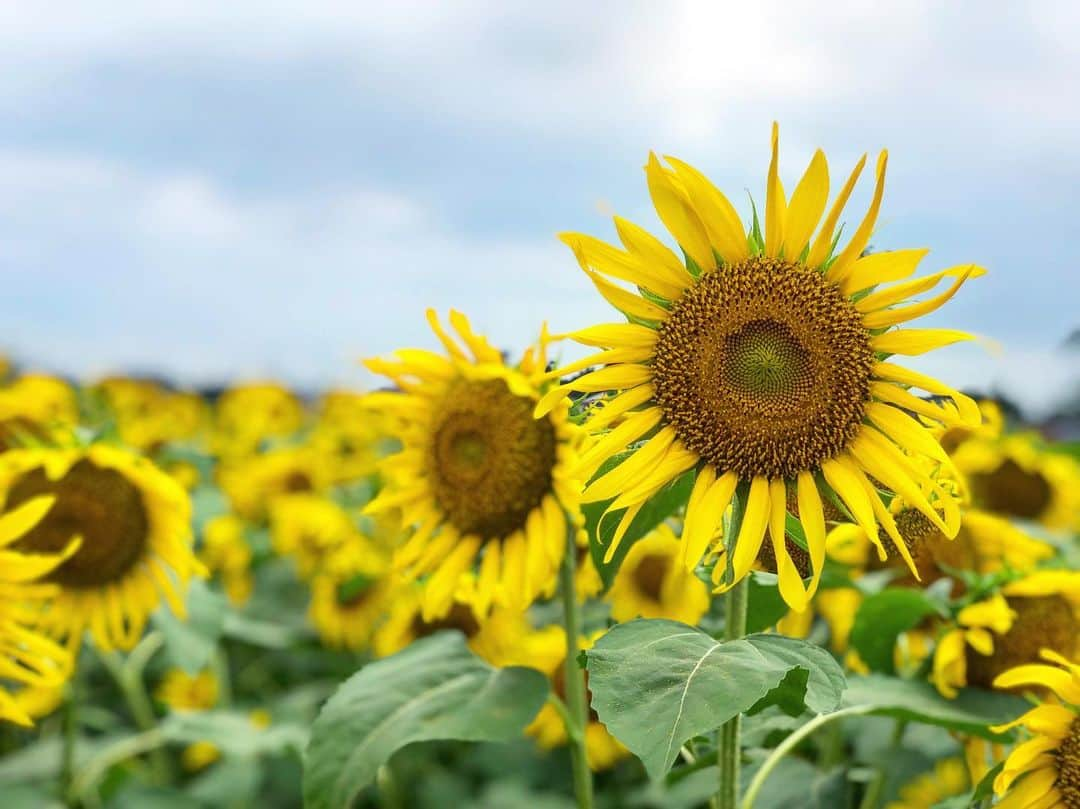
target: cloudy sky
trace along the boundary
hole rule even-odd
[[[1080,272],[1071,243],[1080,173],[1080,107],[1075,102],[1080,16],[1074,3],[866,3],[508,3],[202,2],[7,3],[0,7],[0,342],[27,365],[86,376],[112,371],[163,372],[190,384],[275,374],[302,385],[368,382],[354,359],[405,345],[430,345],[423,307],[462,308],[499,343],[514,350],[529,341],[545,318],[558,331],[611,317],[555,234],[566,229],[611,236],[611,211],[654,225],[641,168],[650,149],[680,156],[709,173],[734,199],[763,198],[770,121],[781,123],[782,173],[791,188],[815,147],[824,147],[838,177],[865,151],[890,148],[890,180],[876,247],[930,246],[929,269],[975,260],[990,268],[932,321],[976,331],[1001,343],[1000,352],[970,345],[948,349],[921,366],[968,385],[1000,385],[1035,405],[1065,390],[1075,369],[1054,349],[1079,324]]]

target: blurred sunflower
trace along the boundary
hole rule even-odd
[[[330,483],[343,483],[369,476],[376,471],[378,459],[389,449],[386,442],[387,428],[380,412],[367,404],[365,395],[348,391],[330,391],[321,399],[315,424],[307,441],[324,470],[324,476]]]
[[[550,626],[528,634],[519,648],[521,657],[515,664],[529,667],[540,671],[550,678],[552,691],[561,700],[566,700],[565,681],[566,638],[564,629],[559,626]],[[592,771],[601,771],[611,768],[630,752],[610,734],[590,706],[585,729],[586,758]],[[549,701],[545,704],[525,731],[527,735],[534,737],[542,749],[553,749],[567,743],[566,725],[555,706]],[[589,649],[604,632],[602,631],[580,640],[579,649]],[[587,690],[588,677],[586,673],[586,702],[591,705],[591,695]]]
[[[893,519],[882,502],[878,485],[902,495],[949,537],[959,527],[959,513],[952,499],[914,459],[948,457],[916,415],[943,424],[980,421],[976,403],[941,382],[886,360],[891,354],[915,355],[971,337],[957,330],[892,328],[938,309],[981,267],[953,267],[921,279],[885,286],[910,276],[927,250],[901,250],[864,256],[882,199],[887,155],[883,151],[877,163],[877,183],[869,210],[845,246],[837,252],[836,225],[866,160],[860,160],[823,221],[829,185],[826,157],[819,150],[788,201],[778,176],[778,134],[774,124],[762,236],[756,224],[748,236],[733,206],[700,172],[670,157],[668,170],[651,154],[645,171],[654,207],[686,256],[686,262],[646,231],[617,216],[615,225],[625,251],[580,233],[562,236],[599,292],[631,322],[589,327],[569,336],[603,351],[553,372],[558,375],[602,365],[545,394],[536,411],[540,416],[569,392],[622,391],[585,423],[593,434],[626,417],[587,451],[581,470],[593,476],[604,462],[632,447],[630,457],[589,483],[583,502],[614,500],[609,509],[626,509],[608,554],[641,506],[686,470],[698,469],[684,522],[685,564],[693,569],[719,534],[722,515],[736,495],[744,506],[739,535],[730,537],[715,572],[721,591],[742,580],[752,568],[768,528],[776,558],[782,596],[794,609],[803,610],[817,586],[825,553],[824,503],[836,498],[877,544],[879,524],[902,545]],[[810,584],[807,589],[785,542],[790,512],[809,554]],[[922,302],[898,306],[949,278],[955,279],[946,291]],[[954,400],[957,410],[918,397],[911,388]],[[632,283],[633,293],[610,282],[609,278]]]
[[[217,703],[219,696],[219,684],[217,678],[211,670],[205,670],[192,674],[178,668],[174,668],[167,671],[155,693],[157,700],[166,705],[171,711],[188,712],[206,711],[214,707]]]
[[[56,595],[56,585],[34,583],[76,552],[78,544],[69,542],[56,553],[24,554],[13,549],[45,516],[55,504],[53,497],[34,497],[0,516],[0,719],[29,727],[33,719],[49,711],[35,709],[36,698],[46,692],[58,692],[72,670],[71,658],[67,650],[29,628],[35,619],[38,602]]]
[[[707,586],[692,573],[680,561],[681,544],[670,527],[663,524],[633,545],[627,553],[605,598],[611,605],[611,618],[620,622],[632,620],[637,617],[652,618],[665,618],[695,625],[709,608],[710,598]]]
[[[948,758],[937,761],[933,771],[923,774],[901,787],[898,800],[890,802],[884,809],[928,809],[950,798],[966,794],[971,787],[970,780],[964,760],[957,758]]]
[[[990,729],[1000,733],[1021,724],[1033,737],[1013,749],[993,783],[994,791],[1000,799],[995,809],[1076,809],[1080,804],[1080,717],[1076,706],[1080,705],[1080,667],[1051,650],[1042,650],[1041,659],[1055,665],[1036,663],[1018,666],[999,675],[993,684],[1000,689],[1021,689],[1026,686],[1035,686],[1038,693],[1052,692],[1059,699],[1059,704],[1044,701],[1014,721]]]
[[[349,513],[334,501],[321,495],[306,493],[281,495],[271,503],[269,517],[272,547],[276,553],[294,559],[300,576],[306,578],[313,575],[330,553],[351,541],[359,541],[359,533]]]
[[[1080,572],[1047,570],[1032,573],[1003,586],[1000,593],[965,607],[957,614],[955,626],[939,638],[934,654],[932,678],[939,691],[946,697],[953,698],[959,687],[970,685],[990,688],[999,674],[1008,669],[1037,660],[1040,649],[1045,648],[1069,657],[1075,656],[1080,648]]]
[[[146,459],[107,445],[94,445],[84,449],[12,450],[0,456],[0,500],[8,513],[40,495],[55,497],[51,511],[11,547],[25,553],[57,553],[68,546],[75,537],[82,541],[75,552],[42,580],[59,586],[57,594],[40,616],[41,627],[56,638],[66,638],[70,647],[77,648],[87,627],[96,645],[104,651],[132,648],[141,636],[149,615],[164,599],[176,615],[185,615],[183,595],[190,577],[204,573],[192,550],[190,498],[176,482]]]
[[[154,381],[127,377],[109,377],[99,382],[95,388],[104,398],[114,418],[121,440],[127,445],[145,452],[153,452],[170,442],[189,441],[199,436],[208,423],[209,410],[205,402],[196,394],[172,390]]]
[[[65,381],[46,375],[25,375],[0,390],[0,452],[9,449],[44,443],[55,443],[68,435],[71,429],[78,421],[78,405],[74,390]]]
[[[218,456],[233,458],[253,453],[267,440],[286,437],[296,432],[302,426],[304,415],[303,405],[291,391],[275,383],[252,383],[234,387],[225,392],[216,403],[211,447]]]
[[[203,528],[199,559],[211,573],[219,577],[225,592],[231,603],[240,607],[250,599],[254,586],[251,568],[253,553],[246,537],[246,524],[242,518],[231,514],[216,516],[208,521]]]
[[[428,311],[428,320],[449,356],[413,349],[399,349],[391,359],[368,359],[367,367],[394,380],[400,391],[369,394],[372,404],[401,421],[399,437],[404,449],[381,462],[387,485],[367,507],[369,514],[399,507],[412,535],[396,555],[395,566],[411,577],[426,576],[423,607],[424,618],[432,621],[451,610],[455,589],[479,556],[476,607],[484,615],[494,602],[521,610],[549,586],[567,549],[568,519],[579,524],[579,485],[570,470],[576,463],[577,430],[568,419],[568,408],[564,403],[539,420],[533,418],[547,361],[545,336],[514,368],[505,364],[499,352],[474,332],[463,314],[451,311],[450,322],[462,345],[444,330],[433,309]]]
[[[1072,530],[1080,527],[1080,464],[1072,457],[1047,450],[1036,437],[1020,434],[1007,436],[998,441],[976,440],[967,441],[958,447],[953,456],[956,465],[967,478],[973,503],[986,510],[1006,517],[1033,521],[1055,530]]]
[[[391,597],[396,591],[389,575],[389,561],[378,549],[357,536],[331,552],[311,581],[311,602],[308,617],[326,646],[357,651],[367,648],[376,627],[385,614]]]
[[[290,494],[321,491],[324,486],[316,459],[308,447],[279,447],[260,454],[246,456],[222,462],[217,469],[218,482],[236,513],[248,520],[257,523],[266,518],[276,498]]]
[[[996,439],[1002,434],[1005,424],[1004,416],[998,404],[991,400],[981,400],[977,403],[980,412],[981,420],[977,423],[956,423],[946,427],[934,422],[927,422],[927,425],[935,435],[944,450],[951,455],[965,442],[975,439]],[[947,401],[944,406],[950,406]]]

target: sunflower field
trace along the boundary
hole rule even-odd
[[[917,324],[986,273],[977,263],[917,272],[927,249],[876,250],[871,242],[882,211],[888,153],[834,175],[820,149],[786,191],[774,125],[763,193],[743,210],[691,164],[649,154],[644,187],[666,232],[654,233],[616,215],[611,242],[577,232],[559,236],[612,315],[565,335],[532,323],[515,348],[494,345],[459,311],[425,313],[439,351],[407,348],[363,360],[380,386],[302,395],[275,381],[241,381],[221,391],[183,391],[161,381],[118,376],[77,382],[5,368],[0,400],[0,807],[162,807],[742,809],[1080,809],[1080,453],[1076,444],[1051,442],[1003,405],[912,369],[910,359],[974,337]],[[868,207],[853,212],[846,203],[860,181],[873,190]]]

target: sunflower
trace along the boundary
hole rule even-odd
[[[229,600],[234,606],[242,606],[250,599],[254,586],[251,568],[253,553],[246,537],[246,523],[236,515],[226,514],[211,518],[203,527],[199,558],[210,573],[218,577]]]
[[[37,697],[47,692],[58,692],[72,671],[72,660],[67,650],[29,628],[36,616],[36,609],[42,600],[55,597],[56,585],[34,583],[55,569],[79,547],[77,543],[70,543],[57,554],[25,554],[12,549],[42,520],[55,504],[53,497],[34,497],[0,516],[0,720],[29,726],[34,718],[48,712],[36,710]],[[14,691],[8,692],[5,683],[13,687]]]
[[[249,455],[222,462],[217,471],[218,481],[236,513],[252,522],[260,522],[265,519],[276,498],[290,494],[322,491],[325,487],[316,459],[310,449],[305,447],[279,447],[261,454]]]
[[[1080,667],[1052,650],[1043,649],[1041,659],[1054,665],[1035,663],[1018,666],[999,675],[993,684],[998,688],[1013,690],[1034,685],[1039,692],[1053,692],[1061,703],[1043,702],[1010,723],[992,728],[995,732],[1003,732],[1022,724],[1033,737],[1014,748],[994,782],[994,791],[1001,799],[996,809],[1077,809],[1080,805],[1080,716],[1076,706],[1080,705]]]
[[[550,626],[530,633],[520,646],[521,658],[514,663],[541,671],[550,679],[552,691],[562,700],[566,700],[565,683],[566,635],[561,626]],[[610,734],[590,707],[585,729],[586,757],[590,768],[595,771],[602,771],[610,768],[628,755],[628,750]],[[541,709],[530,725],[524,731],[535,739],[542,749],[553,749],[567,743],[566,726],[555,706],[549,700]],[[581,638],[579,648],[589,649],[604,632],[600,631],[589,637]],[[586,673],[586,702],[591,704],[591,696],[587,689],[588,677]]]
[[[978,403],[981,419],[978,424],[960,423],[945,427],[930,421],[927,425],[935,435],[944,450],[951,455],[967,441],[975,439],[998,439],[1004,430],[1005,419],[999,405],[992,400],[980,400]]]
[[[312,579],[309,618],[323,642],[331,648],[345,648],[356,652],[368,647],[375,628],[384,615],[395,588],[389,575],[389,562],[377,547],[356,536],[330,553],[325,563]]]
[[[195,394],[171,390],[154,381],[127,377],[108,377],[95,386],[105,400],[114,418],[121,440],[127,445],[145,452],[153,451],[170,442],[191,440],[199,436],[208,423],[209,410],[202,398]]]
[[[296,432],[303,424],[304,408],[299,399],[285,387],[271,382],[238,385],[225,392],[216,403],[212,440],[212,447],[218,455],[233,458],[254,453],[265,441],[286,437]]]
[[[939,760],[936,764],[933,771],[923,774],[901,787],[898,800],[890,802],[884,809],[928,809],[949,798],[966,794],[971,787],[970,779],[964,761],[958,757]]]
[[[970,440],[960,445],[953,454],[954,463],[967,478],[973,502],[983,509],[1006,517],[1037,522],[1052,530],[1073,530],[1080,527],[1080,464],[1073,457],[1048,450],[1039,439],[1031,435],[1015,434],[996,440]]]
[[[378,409],[368,405],[365,394],[340,390],[327,392],[321,399],[315,424],[307,441],[325,470],[324,477],[334,483],[349,482],[372,475],[376,471],[378,459],[391,448],[387,445],[388,426]]]
[[[71,428],[78,422],[78,407],[75,393],[65,381],[46,375],[28,375],[19,378],[7,387],[0,389],[0,451],[30,445],[55,443],[69,435]]]
[[[217,704],[220,689],[217,677],[209,670],[204,670],[192,675],[179,668],[173,668],[166,672],[155,694],[156,698],[172,711],[187,712],[194,712],[210,710]]]
[[[272,546],[276,554],[294,559],[300,576],[307,578],[315,574],[329,554],[348,543],[359,540],[360,535],[349,512],[330,498],[310,493],[299,493],[279,496],[271,503],[269,520]]]
[[[483,616],[476,607],[475,581],[466,575],[448,612],[439,618],[428,620],[423,615],[423,589],[414,582],[400,582],[388,599],[389,607],[384,620],[375,631],[371,646],[376,657],[389,657],[415,641],[446,630],[456,630],[462,634],[474,654],[494,666],[527,666],[535,636],[524,611],[495,606]]]
[[[87,627],[95,643],[101,650],[131,649],[140,638],[149,615],[164,598],[176,615],[185,615],[183,596],[189,579],[204,572],[192,552],[191,507],[187,493],[171,478],[146,459],[117,448],[100,444],[80,449],[26,449],[9,451],[0,456],[0,499],[8,513],[35,497],[46,495],[56,498],[52,509],[12,547],[25,553],[54,553],[81,538],[77,551],[42,579],[60,590],[40,616],[41,627],[56,638],[66,638],[71,648],[77,648]]]
[[[1032,573],[1003,586],[1000,592],[961,609],[956,618],[957,626],[949,630],[939,639],[934,655],[932,678],[939,691],[946,697],[953,698],[958,687],[973,685],[990,688],[998,675],[1010,668],[1037,660],[1040,649],[1045,647],[1071,658],[1080,650],[1080,572],[1045,570]]]
[[[569,336],[602,351],[556,371],[562,374],[602,365],[546,394],[536,410],[540,416],[569,392],[620,391],[585,424],[592,434],[605,430],[618,416],[628,415],[588,451],[581,470],[593,476],[604,462],[632,447],[630,456],[589,483],[582,502],[613,500],[610,510],[625,510],[608,554],[644,503],[678,476],[696,469],[696,480],[686,511],[684,560],[694,568],[720,531],[720,517],[735,496],[744,507],[738,537],[730,536],[726,557],[716,568],[721,591],[731,587],[750,572],[768,529],[777,560],[781,593],[789,605],[801,611],[818,584],[825,552],[823,504],[836,498],[876,542],[879,522],[891,537],[897,529],[878,492],[879,485],[904,496],[946,534],[955,534],[960,515],[946,492],[911,460],[913,456],[947,457],[916,415],[944,424],[980,419],[975,402],[940,382],[889,361],[891,354],[914,355],[971,337],[954,330],[892,328],[935,310],[953,296],[965,279],[984,271],[974,266],[950,268],[921,279],[885,286],[910,276],[927,250],[904,250],[865,255],[882,200],[887,156],[883,151],[877,163],[877,182],[870,208],[846,245],[839,249],[836,225],[866,160],[858,163],[823,221],[829,185],[825,155],[819,150],[788,201],[778,177],[778,132],[774,124],[763,236],[755,224],[748,235],[729,200],[696,169],[671,157],[667,169],[651,154],[645,172],[654,207],[686,256],[686,261],[636,225],[617,217],[614,222],[625,251],[580,233],[561,236],[599,291],[630,322],[589,327]],[[784,534],[789,512],[800,525],[812,572],[808,590],[787,550]],[[919,303],[897,306],[947,277],[955,280],[945,292]],[[958,409],[949,409],[913,394],[911,387],[952,399]],[[630,282],[633,292],[608,279]]]
[[[450,322],[462,346],[443,327],[433,309],[427,319],[449,355],[414,349],[401,349],[390,359],[369,359],[366,366],[393,379],[400,391],[370,394],[373,405],[401,421],[399,432],[404,449],[381,462],[387,485],[367,507],[368,514],[399,507],[412,535],[395,556],[396,567],[413,578],[427,575],[423,608],[425,620],[434,620],[450,610],[456,588],[479,556],[476,606],[482,615],[494,602],[521,610],[550,585],[567,548],[568,519],[580,525],[579,483],[570,470],[576,463],[577,430],[568,419],[568,407],[563,403],[538,420],[533,418],[546,366],[546,333],[514,368],[505,364],[499,352],[474,332],[463,314],[451,311]]]
[[[652,618],[666,618],[694,625],[709,610],[710,598],[706,586],[680,562],[681,545],[670,526],[663,524],[632,546],[621,564],[606,598],[611,605],[611,617],[616,621],[628,621],[637,617]]]

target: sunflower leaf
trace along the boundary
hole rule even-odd
[[[898,636],[921,622],[926,616],[934,614],[946,615],[940,603],[924,591],[907,588],[887,588],[863,600],[855,616],[851,634],[851,644],[871,670],[891,674],[895,673],[894,650]]]
[[[974,688],[962,688],[957,697],[951,700],[943,697],[927,681],[903,679],[882,674],[872,674],[867,676],[850,678],[843,700],[846,706],[862,705],[871,707],[874,714],[935,725],[997,741],[1010,740],[1015,733],[995,734],[988,726],[1004,723],[1023,713],[1030,705],[1024,700],[1013,695]]]
[[[775,635],[753,635],[740,640],[718,641],[699,629],[671,620],[637,620],[616,626],[586,651],[592,705],[609,731],[641,759],[652,779],[663,777],[688,739],[715,730],[735,715],[776,703],[800,712],[804,706],[813,711],[830,711],[839,704],[844,682],[842,671],[828,653],[803,641]],[[788,677],[794,669],[807,673]]]
[[[441,632],[416,642],[392,657],[369,664],[344,682],[323,708],[315,722],[305,757],[304,778],[305,806],[311,809],[341,809],[351,805],[362,789],[373,781],[379,768],[397,750],[416,741],[455,739],[469,741],[509,741],[519,736],[544,703],[549,688],[542,673],[522,667],[495,669],[471,653],[461,632]]]

